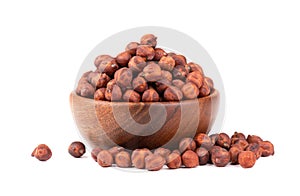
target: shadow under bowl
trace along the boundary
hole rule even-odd
[[[209,133],[217,115],[219,107],[220,97],[218,90],[213,90],[209,96],[191,100],[187,100],[176,102],[140,102],[136,103],[130,102],[119,102],[97,101],[79,96],[73,91],[70,95],[70,103],[73,116],[76,124],[81,135],[86,141],[91,148],[99,147],[105,149],[118,145],[128,149],[145,148],[153,149],[160,147],[164,147],[172,149],[176,149],[180,140],[185,137],[193,137],[198,133]]]

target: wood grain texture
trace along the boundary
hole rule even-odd
[[[70,104],[74,119],[80,133],[92,148],[97,147],[106,149],[116,145],[119,145],[129,149],[141,148],[145,147],[151,149],[163,146],[173,149],[177,148],[179,141],[184,137],[192,137],[197,133],[208,133],[214,122],[218,111],[220,98],[218,90],[214,90],[210,96],[193,100],[187,100],[179,102],[142,102],[136,103],[99,101],[78,96],[74,91],[70,95]]]

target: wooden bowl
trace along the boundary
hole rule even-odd
[[[92,148],[97,147],[105,149],[118,145],[128,149],[143,148],[153,149],[159,147],[166,147],[172,149],[178,148],[178,144],[181,139],[185,137],[192,137],[197,133],[208,133],[214,122],[218,111],[220,95],[218,91],[214,90],[209,96],[193,100],[186,100],[178,102],[140,102],[136,103],[128,102],[119,102],[97,101],[79,96],[74,91],[70,95],[70,103],[74,119],[81,135]]]

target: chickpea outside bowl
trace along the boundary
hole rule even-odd
[[[193,62],[188,62],[187,58],[181,54],[166,51],[162,48],[156,47],[158,38],[152,34],[146,34],[141,37],[140,42],[131,42],[115,57],[105,54],[98,55],[95,59],[95,70],[84,73],[81,77],[75,89],[70,95],[70,105],[75,122],[81,135],[91,148],[98,147],[102,149],[108,149],[117,145],[129,149],[145,148],[152,149],[163,147],[175,149],[182,138],[189,137],[193,138],[198,133],[209,133],[216,119],[219,110],[220,100],[220,93],[214,86],[213,80],[205,75],[201,66]]]

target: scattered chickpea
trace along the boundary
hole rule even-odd
[[[45,144],[39,144],[33,151],[31,155],[31,156],[36,158],[41,161],[45,161],[49,160],[52,156],[52,153],[50,148]]]
[[[80,158],[83,154],[85,154],[86,151],[85,146],[82,142],[76,141],[74,142],[72,142],[69,146],[68,150],[69,154],[76,158]]]

